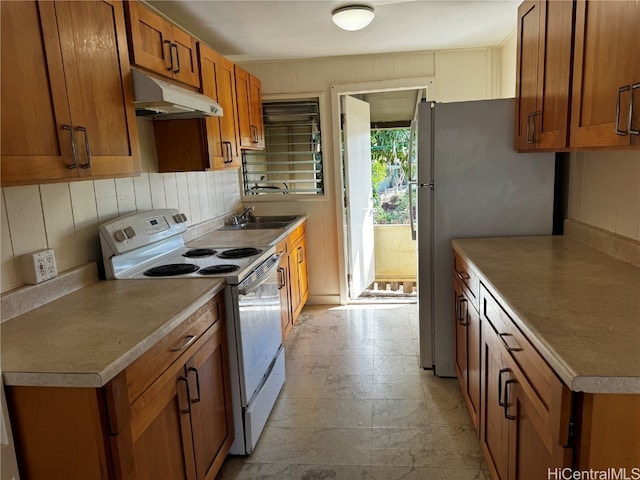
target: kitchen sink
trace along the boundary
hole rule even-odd
[[[278,229],[287,227],[299,217],[295,216],[255,216],[248,219],[248,221],[234,225],[226,225],[219,230],[255,230]]]

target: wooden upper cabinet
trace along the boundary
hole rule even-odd
[[[235,65],[235,77],[237,100],[239,141],[241,148],[252,149],[260,149],[264,148],[264,129],[262,115],[261,83],[259,79],[246,71],[237,65]]]
[[[134,175],[141,170],[135,114],[133,104],[124,18],[122,3],[116,0],[83,2],[2,2],[2,143],[2,186],[62,181],[91,177],[95,178]]]
[[[223,109],[223,117],[211,117],[206,119],[207,142],[211,167],[215,169],[232,168],[238,168],[241,162],[237,126],[237,112],[234,64],[206,45],[199,43],[199,52],[202,86],[202,93],[214,99]]]
[[[571,132],[571,147],[627,146],[640,144],[640,1],[628,1],[604,2],[579,0],[576,5],[576,22]]]
[[[523,2],[518,9],[518,45],[517,54],[515,143],[517,151],[549,150],[558,151],[568,148],[571,58],[573,2],[561,1],[536,0]]]
[[[197,57],[197,40],[167,20],[134,1],[126,2],[131,48],[131,62],[136,65],[142,67],[169,78],[174,79],[195,87],[200,87],[200,80]]]

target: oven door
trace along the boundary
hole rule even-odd
[[[248,283],[243,282],[232,290],[238,307],[237,338],[241,339],[237,344],[241,386],[241,398],[243,407],[247,407],[256,393],[268,376],[282,343],[280,299],[278,287],[277,274],[279,257],[275,255],[258,267],[261,271]]]

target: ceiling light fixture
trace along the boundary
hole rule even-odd
[[[354,31],[362,29],[371,23],[375,16],[374,8],[364,5],[350,5],[348,6],[338,8],[332,11],[332,21],[340,28],[349,31]]]

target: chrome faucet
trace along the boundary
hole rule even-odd
[[[231,220],[233,225],[236,225],[249,222],[251,219],[255,218],[253,212],[255,206],[250,206],[245,208],[241,214],[237,215],[232,215]]]

